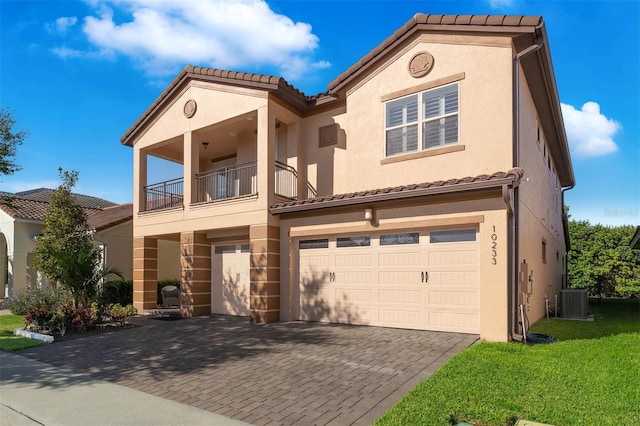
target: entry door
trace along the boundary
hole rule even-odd
[[[235,245],[217,245],[212,248],[212,285],[211,298],[212,313],[217,314],[244,316],[249,316],[250,282],[250,276],[249,271],[250,265],[249,244]]]

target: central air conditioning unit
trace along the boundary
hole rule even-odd
[[[587,318],[588,314],[588,294],[587,289],[563,289],[561,292],[561,308],[560,312],[562,317],[567,318]]]

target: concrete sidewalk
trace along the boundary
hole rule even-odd
[[[164,399],[139,391],[59,368],[15,354],[0,351],[0,425],[5,426],[32,425],[63,426],[83,425],[135,426],[194,425],[245,425],[247,424],[190,406]]]

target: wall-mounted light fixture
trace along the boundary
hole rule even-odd
[[[201,143],[203,144],[202,145],[204,149],[205,150],[206,150],[209,144],[209,142],[205,141]]]
[[[372,221],[373,219],[373,210],[370,208],[366,208],[364,212],[365,220],[368,221]]]

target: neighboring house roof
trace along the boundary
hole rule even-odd
[[[130,203],[126,204],[118,205],[111,207],[109,207],[91,214],[88,218],[88,224],[90,229],[97,232],[124,223],[133,219],[133,204]]]
[[[632,249],[639,249],[640,251],[640,226],[638,226],[629,244]]]
[[[26,199],[17,197],[13,194],[2,193],[0,201],[0,209],[15,219],[42,221],[44,218],[48,202]]]
[[[335,207],[340,207],[377,202],[392,201],[434,195],[448,194],[495,188],[499,188],[503,185],[512,185],[520,181],[525,172],[519,168],[515,168],[505,172],[497,172],[490,175],[485,174],[473,177],[469,177],[401,186],[342,194],[285,202],[273,205],[270,209],[271,214],[281,214]]]
[[[29,220],[42,222],[45,218],[46,210],[51,196],[55,190],[42,188],[20,192],[13,194],[12,193],[0,192],[0,209],[15,219]],[[100,198],[78,194],[73,194],[77,202],[86,212],[89,219],[102,211],[109,211],[103,215],[99,215],[95,222],[104,229],[115,225],[117,220],[121,220],[124,213],[120,212],[121,207],[115,203]],[[131,204],[128,204],[130,212],[132,209]],[[105,226],[112,222],[113,225]],[[88,224],[92,225],[90,219]],[[132,219],[132,212],[130,216]]]
[[[107,200],[95,197],[80,194],[72,193],[77,203],[83,208],[96,209],[101,209],[107,207],[116,206],[117,204]],[[31,190],[24,191],[13,194],[16,197],[31,200],[44,202],[48,203],[55,190],[44,188],[39,188]]]

